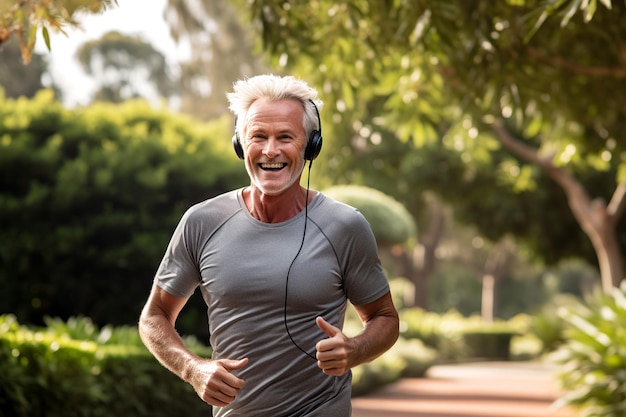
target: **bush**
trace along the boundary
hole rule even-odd
[[[87,317],[70,318],[66,321],[47,318],[48,328],[34,329],[20,325],[13,315],[0,316],[0,415],[16,417],[44,417],[183,416],[210,415],[210,407],[198,398],[192,387],[161,366],[142,344],[136,327],[118,327],[106,326],[100,329]],[[400,339],[390,350],[376,360],[353,369],[353,395],[361,395],[405,376],[421,377],[436,360],[435,350],[425,347],[420,341]],[[191,337],[185,337],[185,344],[200,356],[210,357],[212,351]]]
[[[511,345],[511,340],[517,334],[508,330],[501,330],[490,328],[483,329],[469,330],[462,333],[463,341],[466,348],[466,354],[468,358],[476,359],[495,360],[495,359],[506,360],[510,359]]]
[[[530,330],[542,343],[543,347],[543,352],[546,353],[553,351],[560,345],[565,342],[565,330],[566,324],[558,312],[560,309],[573,307],[579,302],[574,296],[568,295],[558,295],[551,303],[547,305],[539,312],[533,318]]]
[[[41,325],[44,316],[57,316],[64,319],[82,314],[91,317],[96,323],[129,324],[136,322],[171,234],[185,209],[197,202],[246,183],[245,170],[232,151],[230,139],[232,126],[228,117],[208,125],[162,110],[154,110],[146,102],[134,101],[116,105],[102,103],[73,110],[64,109],[47,90],[30,99],[11,100],[0,97],[0,260],[0,313],[14,313],[21,322]],[[206,321],[200,329],[206,332]]]
[[[364,364],[353,369],[353,379],[352,392],[353,396],[359,396],[370,392],[386,384],[396,381],[402,377],[423,377],[428,369],[436,362],[437,355],[434,349],[428,348],[420,340],[408,340],[401,337],[391,349],[371,363]]]
[[[143,346],[104,345],[90,340],[73,340],[67,332],[59,331],[62,327],[57,320],[53,329],[31,330],[18,324],[13,316],[0,316],[0,415],[19,417],[67,417],[152,416],[189,416],[210,414],[210,407],[199,399],[190,385],[185,383],[161,366]],[[67,328],[91,328],[91,322],[86,319],[76,319]],[[203,355],[210,355],[209,349],[194,345],[194,351]],[[105,333],[96,329],[92,334],[97,338]],[[129,329],[122,329],[123,334]]]
[[[619,288],[615,288],[607,294],[597,290],[583,302],[579,303],[573,307],[559,310],[559,316],[568,323],[565,331],[566,341],[553,355],[552,359],[560,366],[558,376],[563,389],[570,392],[558,400],[557,405],[579,407],[582,417],[623,417],[626,413],[626,327],[622,324],[626,323],[626,282]]]
[[[418,308],[404,309],[400,313],[402,336],[409,339],[419,339],[428,347],[435,349],[438,361],[456,361],[472,359],[511,359],[511,346],[516,336],[525,335],[528,331],[528,318],[517,316],[507,321],[498,321],[491,323],[487,323],[477,316],[465,317],[455,311],[451,311],[443,315],[425,311]]]
[[[402,204],[380,191],[369,187],[352,185],[345,185],[332,187],[322,191],[327,195],[335,199],[358,209],[368,221],[379,245],[386,245],[403,243],[415,238],[416,232],[415,222],[410,214]]]

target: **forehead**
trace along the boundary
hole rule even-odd
[[[301,126],[303,121],[304,111],[302,104],[298,100],[292,99],[285,99],[276,101],[272,101],[265,99],[258,99],[250,107],[247,113],[247,120],[248,124],[267,123],[274,123],[281,122],[292,123]]]

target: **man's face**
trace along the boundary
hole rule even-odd
[[[244,149],[246,169],[254,186],[266,195],[278,195],[298,183],[304,166],[303,154],[307,141],[305,131],[302,125],[304,111],[301,103],[297,100],[287,99],[279,101],[268,101],[264,99],[259,99],[252,104],[247,114],[247,121],[244,127],[245,138],[242,145]]]

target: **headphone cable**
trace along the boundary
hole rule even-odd
[[[283,309],[284,317],[284,324],[286,332],[292,344],[309,357],[316,361],[317,361],[316,357],[308,352],[298,345],[291,335],[288,324],[287,316],[288,294],[288,288],[290,273],[293,266],[296,260],[302,251],[305,240],[308,218],[308,205],[310,182],[311,167],[313,162],[311,158],[309,163],[307,181],[305,207],[304,226],[302,238],[298,251],[292,260],[288,269],[285,284],[284,311]]]

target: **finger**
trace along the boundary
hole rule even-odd
[[[327,336],[332,337],[336,336],[337,334],[342,333],[340,329],[332,325],[325,320],[320,316],[316,318],[316,323],[317,325]]]
[[[346,371],[345,365],[341,362],[333,360],[326,361],[318,360],[317,366],[321,369],[323,373],[328,375],[337,376],[343,375]]]
[[[243,379],[239,378],[232,373],[232,371],[240,369],[244,367],[248,362],[249,359],[245,358],[240,360],[222,360],[221,364],[228,373],[223,380],[227,385],[237,390],[235,393],[225,392],[229,395],[235,395],[243,386],[245,382]]]
[[[239,360],[225,359],[220,361],[222,365],[225,369],[229,371],[236,370],[243,368],[248,362],[248,358],[244,358]]]

